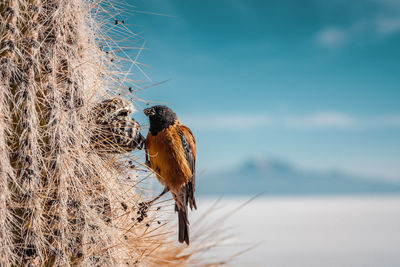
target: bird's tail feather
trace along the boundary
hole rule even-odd
[[[185,243],[189,245],[189,223],[187,217],[187,207],[185,206],[181,208],[178,208],[179,227],[179,241],[180,243],[187,242]]]

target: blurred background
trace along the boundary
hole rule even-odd
[[[233,266],[313,266],[400,266],[398,251],[400,245],[400,87],[400,1],[396,0],[279,0],[274,1],[240,0],[130,0],[117,20],[124,20],[124,25],[143,38],[135,46],[142,48],[127,52],[139,61],[132,77],[145,86],[165,82],[137,93],[139,97],[146,100],[140,108],[145,108],[146,102],[167,104],[176,111],[181,121],[193,129],[198,144],[197,189],[196,193],[200,203],[199,211],[193,213],[194,218],[216,199],[222,196],[220,203],[225,211],[233,210],[256,194],[261,195],[231,216],[226,223],[239,233],[235,240],[237,244],[261,244],[237,259]],[[137,119],[147,125],[146,118],[138,111]],[[238,247],[227,247],[226,252],[238,251]]]

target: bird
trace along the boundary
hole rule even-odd
[[[115,98],[106,99],[95,105],[92,112],[92,117],[95,124],[94,134],[91,136],[91,140],[97,150],[102,152],[111,153],[117,153],[121,154],[130,152],[137,148],[142,149],[145,139],[140,132],[141,128],[139,123],[129,116],[135,111],[132,103],[127,100],[120,97],[113,97]]]
[[[150,125],[148,134],[145,141],[146,159],[146,163],[155,173],[160,183],[164,185],[164,189],[161,194],[147,204],[153,202],[169,191],[170,191],[175,201],[175,210],[178,214],[179,233],[178,238],[180,244],[184,242],[189,246],[189,225],[187,207],[189,203],[191,210],[197,209],[195,197],[195,186],[196,142],[191,130],[179,121],[175,112],[167,106],[161,105],[157,105],[152,107],[144,109],[144,113],[149,119]]]

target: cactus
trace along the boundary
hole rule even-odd
[[[44,265],[67,266],[79,263],[90,266],[118,263],[113,251],[103,249],[115,242],[118,236],[103,225],[107,223],[105,216],[111,217],[112,189],[106,189],[107,184],[103,180],[111,181],[120,175],[118,163],[112,165],[104,163],[106,155],[96,154],[91,147],[88,137],[92,129],[86,118],[91,105],[90,98],[106,92],[104,88],[98,87],[100,58],[92,55],[100,55],[96,47],[92,33],[85,20],[89,14],[81,10],[88,10],[81,1],[38,0],[2,1],[0,8],[1,20],[1,90],[0,94],[1,116],[0,140],[1,158],[1,257],[2,265]]]

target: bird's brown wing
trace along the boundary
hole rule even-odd
[[[152,135],[150,131],[148,135],[147,134],[146,145],[151,167],[157,175],[157,177],[162,184],[166,186],[172,191],[178,191],[187,184],[192,177],[192,172],[188,162],[186,159],[184,150],[181,141],[181,135],[177,126],[171,126],[171,127],[164,129],[155,136]]]
[[[188,182],[186,186],[187,201],[188,201],[192,210],[193,208],[197,209],[196,203],[194,195],[195,189],[196,176],[195,172],[196,156],[196,142],[192,132],[190,129],[182,124],[177,124],[178,130],[180,136],[182,145],[187,162],[189,165],[192,175]]]

